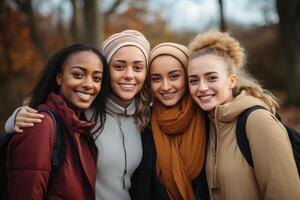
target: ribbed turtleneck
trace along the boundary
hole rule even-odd
[[[105,103],[107,115],[103,130],[95,135],[98,135],[95,143],[98,149],[97,171],[96,184],[96,200],[119,199],[130,200],[129,190],[130,184],[130,178],[142,159],[142,150],[141,135],[133,117],[135,110],[135,101],[127,102],[125,104],[117,98],[111,96],[107,98]],[[85,113],[88,119],[92,116],[93,110],[89,109]]]
[[[129,115],[130,116],[134,114],[135,112],[135,100],[133,99],[132,101],[128,102],[121,101],[120,99],[116,99],[115,97],[110,96],[110,97],[106,99],[106,109],[108,113],[113,114]]]

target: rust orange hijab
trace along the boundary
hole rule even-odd
[[[175,200],[181,199],[186,200],[194,200],[195,198],[191,182],[199,175],[203,167],[205,158],[205,149],[206,147],[204,114],[195,104],[189,95],[183,98],[181,102],[171,108],[167,108],[158,101],[154,103],[151,121],[152,130],[157,154],[156,167],[157,176],[166,189],[170,199]]]

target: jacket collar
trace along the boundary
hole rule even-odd
[[[62,120],[64,124],[71,133],[75,132],[80,133],[84,133],[96,123],[92,122],[89,122],[81,120],[77,117],[74,111],[69,107],[67,105],[65,101],[62,96],[58,95],[53,92],[48,95],[47,101],[46,103],[39,106],[39,108],[44,109],[49,109],[57,114]]]
[[[135,100],[134,100],[126,107],[122,106],[115,101],[111,98],[108,97],[106,100],[106,109],[109,114],[114,115],[122,115],[129,116],[134,115],[136,109],[135,104]]]
[[[264,107],[269,111],[269,107],[261,100],[253,96],[249,95],[246,91],[242,91],[239,95],[234,98],[233,101],[227,103],[222,105],[217,106],[215,110],[215,120],[222,122],[231,122],[235,120],[241,112],[242,112],[246,109],[252,107],[256,105],[260,105]]]

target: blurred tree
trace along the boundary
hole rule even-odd
[[[73,41],[75,41],[95,45],[93,46],[97,46],[99,45],[102,38],[103,24],[103,16],[100,11],[101,9],[101,0],[71,0],[73,11],[72,23],[71,24],[72,28],[71,29],[73,33]]]
[[[219,29],[222,31],[225,31],[226,30],[226,26],[224,14],[224,7],[223,0],[218,0],[219,9],[220,13],[219,17],[220,21]]]
[[[287,76],[287,93],[288,91],[287,100],[288,104],[300,105],[300,94],[299,90],[300,84],[300,0],[291,0],[287,2],[284,0],[277,0],[277,9],[279,17],[279,26],[280,28],[282,47],[283,45],[286,58],[287,68],[288,73]]]

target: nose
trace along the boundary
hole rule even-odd
[[[86,77],[83,81],[82,85],[84,88],[88,88],[88,89],[93,87],[93,82],[92,77]]]
[[[129,67],[125,70],[124,74],[124,78],[128,80],[129,80],[133,79],[133,75],[134,73],[132,68],[130,67]]]
[[[207,83],[204,81],[200,81],[198,86],[198,90],[202,92],[205,91],[209,90],[208,89]]]
[[[163,79],[161,87],[161,90],[166,91],[168,91],[171,87],[168,80],[167,79]]]

